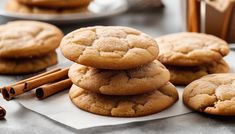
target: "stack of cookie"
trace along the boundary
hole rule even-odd
[[[137,30],[128,27],[108,26],[96,26],[94,27],[81,28],[70,33],[63,38],[60,46],[62,52],[65,57],[75,62],[69,69],[69,77],[72,81],[74,85],[70,89],[69,95],[73,103],[80,108],[87,111],[97,114],[109,116],[120,116],[125,117],[142,116],[159,112],[170,106],[176,102],[178,98],[178,94],[176,89],[172,84],[168,82],[170,78],[170,73],[158,60],[154,60],[158,55],[158,47],[156,41],[149,36]]]
[[[18,13],[24,13],[41,14],[55,14],[68,13],[72,13],[83,12],[87,10],[87,7],[91,1],[92,0],[9,0],[9,1],[6,5],[5,10],[6,8],[6,11]]]
[[[171,80],[170,80],[173,84],[182,85],[186,85],[199,78],[206,75],[216,73],[225,73],[229,72],[229,67],[227,63],[223,59],[229,52],[228,44],[221,39],[211,35],[199,33],[190,33],[184,32],[186,33],[179,33],[163,36],[156,39],[159,46],[160,52],[158,59],[169,69],[171,76]]]
[[[0,74],[23,74],[36,72],[46,68],[57,63],[57,55],[55,51],[59,44],[64,34],[56,27],[52,25],[46,23],[33,21],[13,21],[6,24],[0,26]]]

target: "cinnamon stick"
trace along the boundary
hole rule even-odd
[[[2,90],[2,94],[5,100],[10,100],[16,96],[23,94],[23,93],[31,90],[42,85],[57,81],[63,79],[68,78],[68,68],[66,68],[55,72],[44,75],[40,76],[42,77],[37,77],[34,79],[29,80],[17,85],[13,85],[12,87],[7,88],[3,88]]]
[[[0,106],[0,119],[3,119],[4,118],[6,114],[6,110]]]
[[[45,84],[57,81],[64,78],[68,78],[68,71],[69,69],[67,68],[65,69],[63,69],[54,73],[43,76],[36,79],[34,79],[24,83],[25,89],[24,87],[24,91],[27,91],[33,89],[42,85]]]
[[[187,11],[188,9],[187,16],[187,30],[190,32],[200,32],[200,1],[196,0],[187,0]]]
[[[52,95],[59,92],[67,89],[71,87],[72,85],[72,83],[70,79],[67,79],[60,81],[52,84],[43,86],[38,88],[35,93],[37,98],[39,99],[43,99]]]

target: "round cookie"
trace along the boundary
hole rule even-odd
[[[171,83],[179,85],[187,85],[193,81],[202,77],[203,76],[210,74],[219,73],[228,73],[230,69],[227,63],[222,59],[217,62],[212,62],[211,64],[207,65],[198,66],[192,67],[186,67],[170,66],[166,66],[166,67],[170,72],[171,75],[170,80]]]
[[[88,6],[91,1],[92,0],[17,0],[21,3],[26,5],[35,6],[41,7],[54,8],[68,8],[75,7]]]
[[[13,21],[0,26],[0,40],[1,38],[0,45],[0,57],[3,58],[13,58],[32,57],[44,55],[45,55],[50,52],[55,50],[58,47],[63,36],[63,33],[56,27],[50,24],[34,21]]]
[[[5,8],[7,12],[8,11],[14,13],[19,13],[36,14],[64,14],[75,13],[88,12],[87,7],[74,8],[64,9],[54,9],[44,8],[28,6],[20,3],[16,0],[11,0],[6,4]]]
[[[96,68],[105,69],[111,69],[115,70],[135,68],[142,65],[149,63],[157,57],[158,53],[158,48],[157,44],[155,40],[149,36],[137,30],[131,28],[118,26],[95,26],[93,27],[81,28],[70,33],[63,38],[60,47],[62,52],[65,57],[77,63]]]
[[[155,60],[155,61],[148,64],[140,67],[138,68],[127,70],[106,70],[98,69],[77,64],[76,63],[71,66],[68,73],[69,77],[73,83],[82,88],[94,92],[109,95],[133,95],[145,93],[161,87],[165,84],[170,80],[170,74],[169,72],[159,61]]]
[[[4,59],[0,58],[0,74],[25,74],[37,72],[46,68],[57,63],[57,56],[56,52],[50,52],[50,53],[46,55],[39,58],[30,58],[12,59]]]
[[[158,57],[159,61],[163,63],[164,65],[183,66],[198,66],[204,64],[208,64],[212,61],[216,61],[220,60],[224,56],[226,56],[229,52],[228,44],[226,42],[219,38],[212,35],[204,34],[200,33],[196,33],[182,32],[184,33],[180,33],[172,34],[156,38],[157,44],[158,42],[160,52]]]
[[[83,89],[74,85],[70,88],[69,94],[71,101],[78,107],[86,111],[96,114],[108,116],[124,117],[128,117],[143,116],[156,113],[161,111],[169,107],[175,103],[178,99],[178,94],[176,89],[172,84],[168,82],[167,84],[157,90],[155,90],[151,92],[139,95],[131,96],[113,96],[98,94]]]
[[[191,83],[186,87],[185,88],[183,95],[183,100],[186,105],[190,108],[197,111],[204,112],[210,114],[216,115],[233,116],[235,115],[235,74],[229,73],[223,73],[219,74],[213,74],[205,76]]]

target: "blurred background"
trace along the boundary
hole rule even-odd
[[[69,32],[80,27],[96,25],[114,25],[129,26],[143,31],[155,37],[164,34],[177,32],[185,30],[185,23],[182,5],[182,0],[163,0],[165,1],[157,0],[94,0],[86,7],[79,7],[76,9],[60,9],[35,7],[17,3],[17,0],[1,0],[0,3],[1,7],[0,12],[0,23],[3,24],[9,21],[14,20],[20,20],[24,19],[31,20],[37,20],[44,21],[55,24],[61,28],[65,33]]]
[[[66,33],[71,31],[80,27],[98,25],[114,25],[129,26],[143,31],[154,37],[165,34],[178,32],[182,31],[199,32],[207,33],[215,35],[229,42],[235,42],[235,23],[234,0],[84,0],[78,5],[75,3],[68,5],[62,2],[63,3],[54,2],[57,0],[51,0],[51,3],[46,5],[46,6],[41,3],[31,4],[25,0],[0,0],[0,23],[3,24],[12,20],[20,20],[24,19],[29,20],[36,20],[43,21],[55,24],[61,28]]]

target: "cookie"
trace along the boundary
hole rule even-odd
[[[108,116],[125,117],[145,116],[146,115],[157,113],[169,107],[175,103],[178,99],[178,94],[176,89],[172,84],[168,82],[168,83],[159,89],[148,93],[139,95],[131,96],[113,96],[98,94],[83,89],[74,85],[70,88],[69,94],[71,101],[78,107],[86,111],[96,114]]]
[[[149,63],[157,57],[158,53],[158,48],[157,44],[155,40],[149,36],[137,30],[131,28],[118,26],[95,26],[93,27],[81,28],[70,33],[63,38],[60,47],[62,52],[65,57],[77,63],[96,68],[103,69],[111,69],[115,70],[135,68],[142,65]]]
[[[235,114],[235,74],[227,73],[223,73],[219,74],[213,74],[205,76],[191,83],[186,87],[185,88],[183,95],[183,100],[186,105],[190,108],[197,111],[215,115],[234,116]]]
[[[77,64],[73,64],[70,68],[68,73],[69,77],[73,83],[82,88],[88,90],[98,93],[109,95],[133,95],[145,93],[161,87],[165,84],[170,80],[170,74],[169,72],[159,61],[155,60],[155,61],[148,64],[140,67],[138,68],[127,70],[106,70],[98,69]]]
[[[182,85],[187,85],[193,81],[202,77],[203,76],[210,74],[217,73],[228,73],[230,69],[227,63],[222,59],[217,62],[212,62],[211,64],[207,65],[198,66],[192,67],[186,67],[170,66],[166,66],[168,70],[169,70],[171,75],[170,80],[173,84]]]
[[[53,51],[58,47],[61,40],[63,36],[63,33],[56,27],[50,24],[34,21],[13,21],[0,26],[0,57],[3,58],[13,58],[32,57],[44,55],[45,55],[49,52]]]
[[[14,13],[18,13],[33,14],[66,14],[75,13],[88,12],[87,7],[74,8],[64,9],[58,9],[44,8],[29,6],[19,3],[17,0],[11,0],[6,4],[5,9],[6,11]]]
[[[212,61],[216,61],[220,60],[224,56],[226,56],[229,52],[228,44],[226,42],[219,38],[212,35],[204,34],[200,33],[196,33],[182,32],[184,33],[180,33],[172,34],[168,35],[157,38],[156,40],[159,46],[159,51],[160,51],[158,59],[161,62],[165,65],[182,66],[197,66],[205,64],[209,64]]]
[[[30,58],[12,59],[6,59],[0,58],[0,74],[25,74],[37,72],[42,70],[57,63],[57,56],[56,52],[50,52],[50,53],[46,55],[39,58]]]
[[[26,5],[33,6],[41,7],[54,8],[68,8],[75,7],[88,6],[91,1],[92,0],[18,0],[18,2],[19,2]]]

